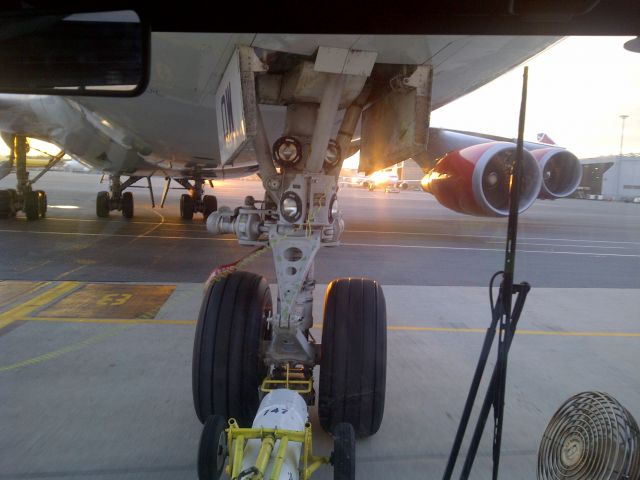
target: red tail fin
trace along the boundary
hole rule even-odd
[[[543,132],[544,133],[539,133],[537,134],[537,138],[538,142],[545,143],[545,144],[554,145],[556,144],[547,134]]]

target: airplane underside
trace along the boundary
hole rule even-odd
[[[231,178],[258,173],[256,155],[248,151],[229,162],[222,162],[216,132],[223,128],[217,124],[215,90],[237,45],[249,45],[269,70],[255,76],[258,101],[270,145],[280,136],[290,118],[288,105],[319,104],[324,83],[312,74],[319,47],[342,51],[359,52],[347,61],[355,65],[369,54],[375,61],[366,87],[372,89],[368,107],[380,102],[380,109],[391,108],[407,87],[398,82],[402,78],[409,78],[417,66],[432,66],[433,72],[430,106],[436,108],[479,87],[557,41],[559,37],[426,36],[222,34],[188,34],[154,33],[150,84],[145,93],[135,98],[72,97],[0,95],[0,130],[7,144],[16,136],[33,137],[54,143],[67,154],[109,175],[109,189],[96,197],[96,214],[103,218],[114,210],[122,211],[125,217],[133,216],[133,196],[125,194],[128,187],[152,175],[164,177],[187,190],[181,198],[181,218],[188,219],[201,212],[206,220],[214,205],[214,198],[204,198],[203,185],[206,180]],[[362,165],[369,171],[391,165],[407,158],[406,145],[376,154],[381,146],[371,140],[363,149],[373,153]],[[348,74],[340,107],[331,126],[333,138],[337,135],[348,96],[362,88],[362,76]],[[23,202],[13,200],[5,209],[11,215],[24,208]],[[15,158],[12,165],[8,162],[0,163],[0,177],[19,163]],[[340,152],[343,157],[352,152],[355,145]],[[405,115],[405,111],[397,111],[395,121]],[[388,128],[368,121],[371,128]],[[396,141],[404,132],[399,130],[393,133]],[[424,166],[427,170],[434,165],[430,160]],[[372,132],[369,137],[373,140],[380,132]],[[369,117],[379,113],[373,107]]]
[[[127,132],[120,127],[131,114],[122,100],[88,99],[35,99],[32,107],[56,124],[62,112],[95,142],[50,125],[30,132],[13,128],[13,157],[19,174],[16,194],[0,192],[0,211],[9,215],[22,208],[32,220],[45,215],[47,200],[31,187],[22,165],[26,155],[26,134],[55,141],[64,150],[109,172],[110,190],[98,193],[95,212],[102,218],[119,209],[127,219],[133,217],[133,196],[125,189],[154,173],[167,178],[162,204],[172,180],[189,191],[181,197],[181,217],[188,220],[201,211],[211,234],[236,235],[239,244],[273,252],[278,288],[275,306],[265,278],[239,269],[240,261],[214,271],[208,282],[195,333],[192,370],[193,399],[197,416],[205,425],[201,443],[200,478],[218,478],[221,447],[231,456],[227,472],[235,479],[252,468],[264,476],[282,471],[273,478],[305,478],[327,460],[311,456],[307,407],[317,401],[321,426],[336,438],[334,468],[343,468],[348,479],[353,467],[353,436],[366,437],[377,433],[384,415],[386,370],[386,305],[381,285],[374,280],[356,277],[335,279],[328,287],[325,300],[321,343],[311,335],[315,256],[321,248],[339,246],[344,227],[338,201],[338,179],[343,160],[360,148],[361,168],[369,173],[413,157],[429,174],[423,186],[448,208],[474,215],[505,216],[508,212],[508,173],[517,147],[512,143],[437,134],[431,146],[429,123],[430,110],[490,80],[556,40],[550,38],[484,74],[482,80],[460,80],[456,66],[465,59],[473,63],[472,53],[460,53],[469,40],[443,39],[440,50],[417,60],[406,44],[361,43],[379,47],[381,51],[353,48],[355,38],[339,40],[342,46],[316,44],[308,37],[298,51],[276,51],[294,45],[293,37],[283,37],[280,46],[272,36],[241,44],[217,58],[216,69],[206,81],[215,86],[198,98],[189,98],[199,116],[205,105],[213,115],[207,125],[194,126],[207,140],[193,151],[210,149],[208,155],[173,157],[161,151],[169,144],[180,145],[180,129],[188,126],[174,125],[174,140],[161,139],[153,146],[143,134],[148,125]],[[575,168],[569,181],[556,183],[552,157],[565,151],[543,145],[526,154],[520,210],[528,208],[542,192],[563,197],[575,181]],[[204,181],[224,175],[259,174],[265,190],[264,198],[246,197],[243,206],[219,207],[216,197],[203,195]],[[161,87],[178,82],[165,72],[165,77],[153,77],[147,97],[127,101],[144,105],[152,95],[174,97],[166,102],[185,102],[193,92],[184,87],[163,92]],[[319,391],[314,390],[314,367],[320,366]],[[456,93],[445,80],[449,74],[459,82]],[[113,112],[122,105],[121,114],[101,117],[98,112]],[[277,433],[286,423],[289,434]],[[404,48],[404,58],[392,57]],[[304,460],[303,472],[295,466]]]

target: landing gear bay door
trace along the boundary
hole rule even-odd
[[[228,64],[216,92],[216,109],[217,131],[221,162],[222,166],[232,164],[237,157],[253,156],[253,142],[257,129],[257,105],[255,87],[254,73],[266,71],[266,67],[259,59],[252,48],[247,46],[238,46]]]
[[[420,158],[426,155],[431,104],[432,66],[418,66],[410,76],[397,76],[390,81],[390,90],[364,111],[362,117],[360,164],[359,170],[369,174],[411,158],[417,161],[420,166]]]

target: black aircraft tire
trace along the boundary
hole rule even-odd
[[[17,190],[13,189],[8,189],[11,199],[11,212],[10,217],[15,217],[17,213],[16,209],[17,197]]]
[[[322,338],[322,352],[320,368],[318,415],[324,431],[331,432],[341,422],[349,423],[354,427],[356,436],[365,437],[377,432],[381,423],[384,410],[386,382],[386,304],[381,286],[375,281],[362,278],[343,278],[332,281],[328,288],[325,303]]]
[[[39,201],[37,192],[33,191],[29,191],[24,194],[24,210],[28,221],[29,220],[38,220],[39,216],[39,209],[38,207]]]
[[[219,415],[212,415],[207,418],[204,426],[199,445],[197,465],[198,476],[199,480],[217,480],[221,477],[224,467],[225,460],[228,455],[228,449],[225,430],[227,424],[224,418]]]
[[[131,192],[123,192],[121,199],[122,215],[128,219],[133,218],[134,214],[134,201],[133,196]]]
[[[334,448],[332,458],[334,472],[333,476],[334,480],[355,480],[355,433],[352,425],[348,423],[340,423],[335,426],[333,433],[334,441]]]
[[[108,218],[110,211],[110,196],[108,191],[102,191],[97,194],[96,201],[96,215],[101,218]]]
[[[13,216],[13,199],[10,190],[0,190],[0,218],[5,219],[9,218]]]
[[[205,195],[203,198],[204,207],[203,216],[206,221],[209,215],[217,210],[217,200],[216,196],[210,195]]]
[[[193,218],[194,211],[194,207],[195,207],[193,198],[188,194],[182,194],[180,198],[180,215],[182,219],[189,220]]]
[[[198,318],[194,342],[192,369],[192,387],[195,410],[202,423],[211,415],[222,415],[225,419],[234,418],[242,428],[250,426],[259,407],[259,385],[268,372],[260,356],[261,341],[270,338],[266,320],[272,308],[271,294],[266,278],[249,272],[237,271],[212,284],[205,295]]]
[[[45,192],[41,190],[37,190],[36,193],[38,196],[38,209],[39,215],[42,219],[46,217],[47,209],[47,197]]]

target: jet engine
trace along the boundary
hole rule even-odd
[[[550,147],[530,151],[538,162],[542,175],[542,186],[539,194],[539,198],[544,199],[551,199],[562,198],[570,195],[579,187],[582,177],[582,167],[579,161],[575,155],[564,149],[555,147]]]
[[[516,145],[508,142],[490,142],[470,146],[447,153],[421,181],[422,188],[435,196],[439,203],[450,209],[461,213],[480,216],[507,216],[509,212],[509,185],[511,166],[516,153]],[[523,150],[523,173],[520,196],[519,211],[522,212],[529,208],[536,199],[541,189],[542,177],[541,171],[535,158],[529,151]]]

